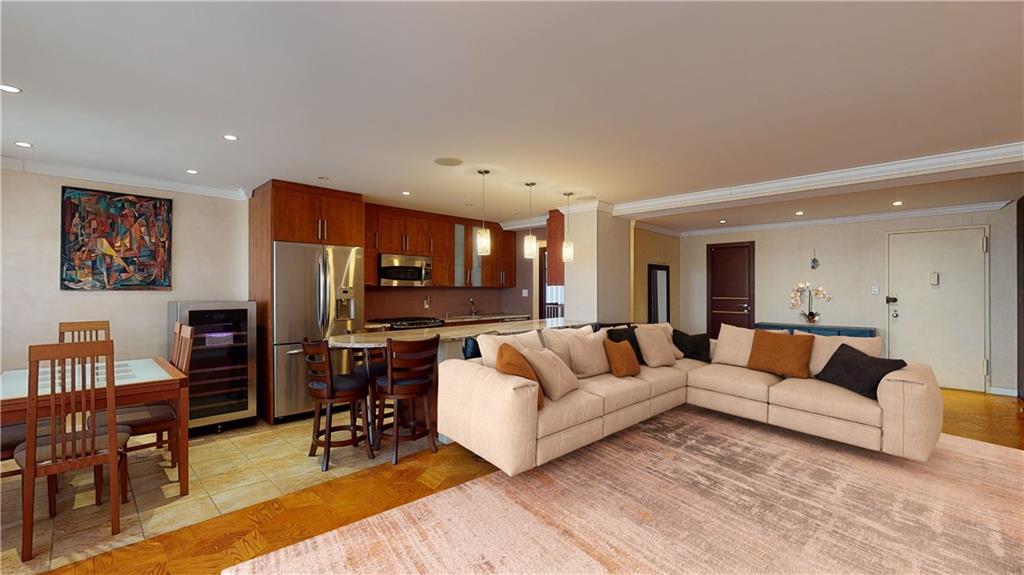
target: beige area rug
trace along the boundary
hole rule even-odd
[[[943,435],[929,463],[921,464],[703,410],[686,405],[659,416],[512,479],[498,472],[227,569],[224,573],[493,573],[879,573],[1024,574],[1024,451]]]

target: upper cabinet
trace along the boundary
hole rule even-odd
[[[429,218],[421,216],[409,215],[396,209],[391,209],[381,206],[367,205],[367,223],[374,226],[373,232],[374,246],[381,253],[388,253],[414,255],[431,255],[430,239],[431,235],[431,222]]]
[[[362,196],[346,192],[276,180],[272,180],[256,190],[255,193],[269,193],[271,198],[271,210],[270,219],[272,240],[305,243],[318,243],[331,245],[364,246],[363,211]]]

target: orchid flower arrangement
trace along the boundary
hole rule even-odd
[[[832,301],[833,296],[826,291],[822,286],[814,287],[808,282],[799,282],[792,288],[790,299],[790,309],[801,309],[803,306],[803,299],[806,293],[807,299],[807,312],[801,310],[801,314],[808,323],[815,323],[822,313],[813,311],[813,300],[818,299],[828,302]]]

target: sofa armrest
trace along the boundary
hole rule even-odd
[[[460,359],[449,359],[439,364],[438,411],[438,431],[490,462],[511,476],[536,466],[537,420],[538,414],[537,405],[540,389],[537,382],[515,376],[503,374],[492,368]]]
[[[884,377],[878,386],[877,395],[882,411],[882,451],[891,454],[919,461],[926,461],[934,449],[942,430],[943,414],[943,401],[933,370],[927,365],[911,362],[906,368],[892,372]]]

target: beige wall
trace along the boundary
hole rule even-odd
[[[805,280],[826,287],[835,297],[834,302],[816,305],[815,310],[823,312],[823,323],[877,327],[884,338],[887,324],[886,287],[886,253],[887,232],[980,225],[990,228],[990,273],[992,386],[1009,389],[1016,388],[1017,325],[1013,310],[1016,297],[1015,205],[1011,204],[999,211],[779,230],[682,238],[680,259],[682,283],[679,287],[683,306],[679,324],[683,330],[704,331],[706,324],[706,244],[741,241],[755,241],[756,321],[801,322],[797,311],[788,308],[788,296],[794,283]],[[816,270],[810,270],[809,262],[815,249],[822,265]],[[872,295],[870,288],[879,285],[880,295]],[[927,362],[928,358],[907,358]]]
[[[611,322],[628,322],[630,310],[629,293],[629,220],[612,216],[608,211],[595,208],[576,212],[566,216],[566,239],[574,242],[574,261],[565,263],[565,317],[573,320]]]
[[[167,332],[167,302],[177,300],[247,300],[247,202],[3,170],[0,179],[2,191],[2,291],[0,295],[0,316],[3,370],[25,367],[28,344],[56,341],[57,322],[64,320],[110,319],[117,358],[165,355]],[[172,258],[172,291],[145,291],[83,292],[61,291],[59,287],[60,243],[60,197],[63,184],[108,191],[169,198],[173,199]]]
[[[651,264],[666,265],[670,267],[669,284],[670,321],[675,326],[679,326],[680,316],[680,243],[678,237],[650,231],[636,227],[634,231],[633,248],[633,299],[632,304],[633,322],[644,323],[648,322],[647,311],[648,279],[647,266]]]

